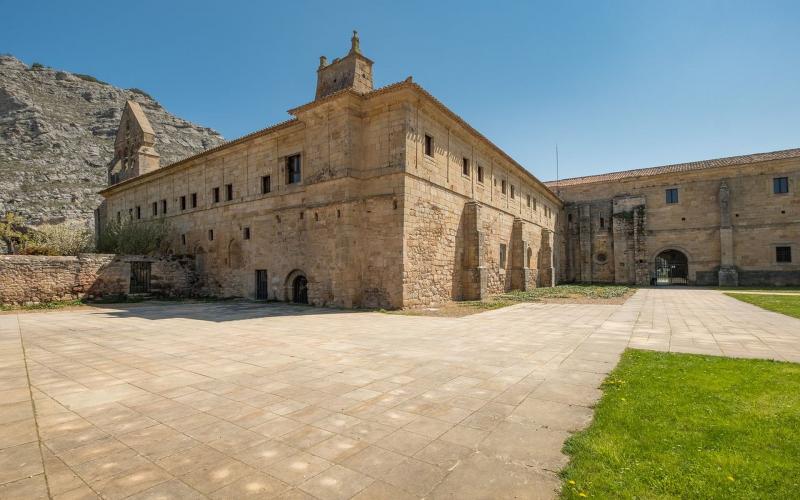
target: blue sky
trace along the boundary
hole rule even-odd
[[[376,87],[411,76],[544,181],[555,177],[555,143],[559,145],[561,178],[618,170],[796,147],[800,147],[800,1],[735,1],[455,2],[410,1],[330,2],[147,1],[45,2],[1,0],[0,52],[10,53],[25,61],[92,75],[121,87],[146,89],[172,113],[219,131],[229,140],[287,118],[286,110],[313,99],[318,56],[339,57],[348,52],[351,29],[359,29],[363,53],[374,60]]]

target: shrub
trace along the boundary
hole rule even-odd
[[[100,233],[97,247],[100,252],[136,255],[149,255],[164,252],[170,225],[162,219],[154,221],[139,222],[130,220],[119,223],[115,221],[108,222]]]
[[[100,80],[90,75],[75,73],[74,76],[83,80],[104,85],[109,85],[108,83]]]
[[[91,229],[85,224],[78,221],[68,221],[60,224],[44,224],[33,229],[29,242],[24,249],[24,253],[46,255],[76,255],[80,253],[91,251],[93,246],[93,237]]]
[[[44,69],[44,65],[40,63],[36,62],[35,62],[31,64],[31,69],[34,70],[39,70]]]
[[[128,91],[144,96],[152,100],[153,100],[152,96],[148,93],[140,89],[136,88],[129,88]]]

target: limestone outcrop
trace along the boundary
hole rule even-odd
[[[158,102],[141,90],[118,88],[87,75],[75,74],[46,67],[36,64],[29,66],[12,56],[2,55],[0,59],[0,213],[13,210],[32,223],[53,222],[69,219],[93,220],[92,214],[102,198],[96,193],[107,185],[107,167],[114,155],[114,139],[126,101],[135,100],[146,114],[156,134],[156,146],[163,166],[225,142],[216,131],[190,123],[167,112]]]

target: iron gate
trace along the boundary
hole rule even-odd
[[[268,291],[267,270],[256,270],[256,300],[268,300]]]
[[[151,262],[136,261],[130,263],[131,274],[130,279],[130,293],[133,294],[150,292],[151,272]]]
[[[668,250],[660,253],[656,258],[655,267],[656,274],[653,281],[655,285],[688,285],[688,259],[682,252],[675,250]]]

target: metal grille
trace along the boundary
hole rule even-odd
[[[136,262],[131,262],[130,293],[134,294],[139,293],[150,293],[151,271],[151,262],[146,262],[138,261]]]
[[[256,270],[256,300],[268,300],[268,293],[267,270]]]
[[[688,285],[688,260],[684,254],[675,250],[669,250],[659,254],[656,258],[656,274],[653,281],[655,285]]]

